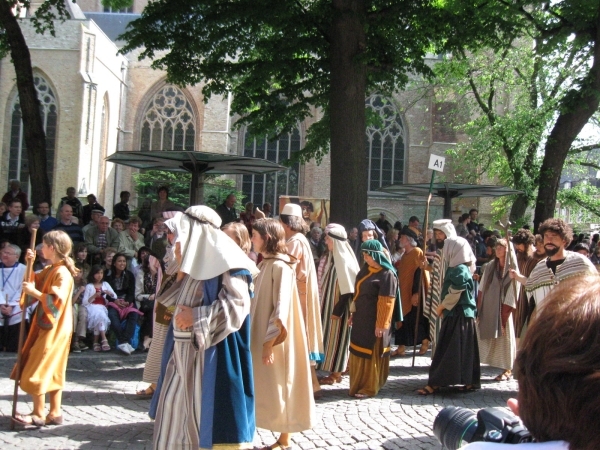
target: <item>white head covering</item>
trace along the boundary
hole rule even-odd
[[[455,228],[452,223],[451,219],[442,219],[433,221],[433,229],[442,231],[446,236],[446,238],[453,238],[457,236]]]
[[[256,266],[233,240],[219,229],[221,218],[215,211],[206,206],[190,206],[181,217],[179,231],[177,240],[180,244],[182,259],[180,270],[196,280],[209,280],[226,272],[233,269],[248,269],[253,276],[259,272]]]
[[[449,238],[444,241],[443,253],[443,257],[446,263],[444,267],[455,267],[461,264],[467,264],[472,274],[475,272],[476,266],[476,258],[472,251],[469,242],[465,239],[461,237],[452,237],[454,238]]]
[[[340,294],[344,295],[350,293],[354,293],[354,287],[356,276],[360,269],[359,265],[356,259],[354,252],[347,241],[347,234],[343,226],[331,223],[326,227],[324,232],[333,240],[333,258],[338,280],[340,290]]]
[[[302,218],[303,217],[302,210],[301,206],[297,204],[291,203],[287,203],[279,214],[284,215],[294,216]]]

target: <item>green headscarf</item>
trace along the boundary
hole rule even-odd
[[[379,265],[386,269],[391,271],[396,275],[396,271],[384,250],[383,246],[379,241],[375,240],[367,240],[361,244],[361,251],[368,253]]]
[[[394,327],[394,322],[402,321],[403,317],[401,305],[401,298],[398,279],[397,276],[397,272],[386,254],[382,245],[378,240],[367,240],[361,244],[361,251],[366,252],[381,266],[385,269],[389,270],[393,273],[397,280],[396,299],[395,298],[394,313],[392,319],[392,330]]]

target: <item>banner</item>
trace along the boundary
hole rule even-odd
[[[279,196],[279,211],[281,211],[286,204],[290,203],[299,204],[302,208],[304,218],[308,226],[313,222],[319,223],[321,228],[325,228],[329,221],[330,211],[330,200],[317,198],[288,196]]]

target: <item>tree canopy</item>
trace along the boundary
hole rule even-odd
[[[165,70],[169,81],[180,85],[202,83],[205,97],[233,92],[232,110],[241,116],[237,126],[247,125],[253,134],[273,136],[288,131],[320,109],[321,118],[308,129],[306,147],[299,155],[300,159],[321,158],[329,150],[331,155],[331,219],[346,224],[356,223],[366,216],[367,184],[367,163],[364,143],[366,126],[365,101],[367,95],[375,92],[390,93],[403,87],[414,76],[430,77],[434,74],[425,59],[427,53],[443,52],[465,47],[498,46],[515,33],[526,20],[520,15],[509,15],[511,6],[501,2],[444,0],[157,0],[148,4],[142,15],[123,36],[127,43],[122,49],[124,53],[141,48],[140,58],[151,58],[153,68]]]
[[[581,140],[580,132],[597,111],[600,88],[598,68],[599,28],[598,2],[585,0],[572,0],[559,2],[502,2],[525,21],[520,33],[497,48],[475,49],[457,49],[446,62],[436,66],[440,94],[445,97],[459,99],[459,116],[466,118],[460,127],[469,139],[458,151],[476,162],[477,175],[497,176],[502,181],[524,192],[512,205],[511,216],[512,221],[522,218],[526,208],[533,202],[536,206],[534,222],[536,226],[542,221],[554,215],[560,176],[565,165],[591,167],[598,163],[589,159],[588,150],[598,146],[598,142]],[[582,194],[590,189],[577,189],[561,197],[573,204],[595,206],[589,197]]]

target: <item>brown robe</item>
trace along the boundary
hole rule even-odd
[[[22,368],[20,376],[20,386],[22,390],[31,395],[39,395],[63,389],[73,327],[72,305],[71,301],[74,282],[71,274],[63,262],[46,267],[39,273],[35,275],[35,287],[44,294],[38,304],[32,317],[31,329],[22,351]],[[11,380],[16,377],[16,366],[11,375]]]

